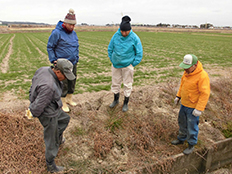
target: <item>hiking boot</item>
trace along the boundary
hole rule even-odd
[[[129,97],[125,97],[123,106],[122,111],[124,112],[128,111],[128,107]]]
[[[51,173],[54,173],[59,172],[64,170],[64,167],[60,166],[56,166],[55,162],[53,161],[52,163],[48,163],[46,160],[47,167],[47,171]]]
[[[110,105],[110,106],[108,107],[113,108],[119,103],[119,93],[115,94],[114,95],[114,100]]]
[[[188,155],[193,152],[194,148],[194,146],[193,145],[189,145],[188,148],[187,148],[182,152],[186,155]]]
[[[173,140],[171,143],[171,144],[176,145],[183,144],[184,142],[185,141],[180,141],[178,138],[177,140]]]

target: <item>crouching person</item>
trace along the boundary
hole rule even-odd
[[[198,126],[199,122],[199,117],[204,110],[208,101],[210,94],[210,81],[207,72],[203,68],[202,63],[198,60],[196,56],[192,54],[188,54],[184,56],[183,62],[179,66],[184,69],[184,73],[181,79],[181,83],[175,99],[174,101],[177,106],[181,98],[181,104],[178,118],[179,132],[177,139],[171,142],[174,145],[183,144],[185,140],[188,142],[188,148],[182,152],[187,155],[193,152],[194,148],[194,145],[197,145],[199,128]]]
[[[31,115],[38,118],[44,129],[44,140],[46,148],[45,153],[46,162],[47,166],[47,170],[52,173],[57,172],[64,170],[64,167],[56,166],[54,159],[57,155],[59,147],[64,141],[63,133],[69,124],[70,116],[62,110],[62,103],[61,99],[62,89],[62,81],[66,79],[70,80],[74,80],[76,78],[72,72],[73,66],[69,60],[65,59],[58,59],[55,67],[51,66],[52,67],[41,67],[35,72],[29,92],[30,105],[28,110],[31,112],[27,113]]]

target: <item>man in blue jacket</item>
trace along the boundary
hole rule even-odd
[[[76,18],[73,9],[70,9],[64,20],[64,22],[60,21],[58,23],[56,27],[52,32],[48,40],[47,46],[47,50],[50,62],[54,64],[56,64],[57,60],[60,58],[64,58],[69,60],[73,65],[73,72],[75,76],[76,76],[77,66],[78,65],[76,65],[79,60],[79,45],[78,38],[74,29],[76,22]],[[62,108],[65,112],[69,112],[70,110],[67,104],[66,103],[70,104],[71,106],[75,106],[78,104],[72,101],[72,94],[74,93],[76,81],[76,78],[73,80],[69,80],[67,79],[63,81],[64,87],[63,86],[62,97],[63,106]]]
[[[70,116],[61,109],[62,107],[61,95],[62,93],[62,81],[67,78],[69,80],[73,80],[76,78],[72,72],[73,66],[69,60],[65,59],[58,59],[55,67],[42,67],[35,72],[29,92],[30,105],[27,111],[27,116],[37,117],[42,125],[44,129],[44,140],[46,148],[45,153],[45,157],[47,166],[47,170],[52,173],[62,171],[64,168],[60,166],[56,166],[54,160],[58,153],[59,145],[64,142],[63,133],[66,128],[69,124]]]
[[[129,99],[132,89],[134,69],[134,67],[140,63],[142,59],[143,54],[143,50],[141,42],[139,37],[132,31],[130,22],[131,20],[129,16],[124,16],[121,22],[120,27],[116,33],[113,36],[109,44],[108,49],[108,55],[112,64],[112,82],[111,89],[114,94],[114,101],[110,104],[110,108],[112,108],[116,106],[119,102],[119,97],[120,89],[122,81],[123,81],[124,89],[124,102],[123,106],[122,111],[125,112],[128,110],[128,105]]]

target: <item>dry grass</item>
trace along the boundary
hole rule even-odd
[[[0,159],[1,163],[0,168],[1,173],[28,173],[32,170],[32,173],[44,173],[45,171],[44,165],[45,159],[44,145],[43,140],[42,129],[37,119],[30,121],[25,118],[19,116],[12,116],[6,113],[0,113],[0,136],[1,134],[0,141],[0,152],[1,154]]]
[[[85,96],[85,100],[72,109],[70,114],[72,118],[70,124],[65,132],[66,142],[61,148],[56,159],[57,164],[64,165],[67,169],[65,173],[120,173],[138,169],[144,168],[151,173],[155,170],[166,173],[171,169],[172,160],[164,160],[174,155],[180,153],[187,147],[187,144],[176,146],[171,145],[170,141],[176,138],[178,132],[177,117],[179,107],[174,106],[173,102],[178,86],[178,81],[173,81],[157,86],[150,86],[135,89],[130,98],[129,111],[125,113],[121,112],[123,97],[120,97],[120,103],[114,110],[108,107],[113,98],[112,94],[107,92],[93,93]],[[25,114],[20,112],[14,115],[6,113],[0,113],[0,135],[1,162],[0,171],[4,173],[46,173],[46,166],[44,156],[44,147],[42,127],[37,119],[29,120],[19,116]],[[231,129],[232,102],[231,89],[232,83],[229,77],[220,79],[211,82],[211,95],[207,107],[200,120],[200,132],[198,145],[196,147],[199,154],[204,153],[204,148],[210,143],[223,139],[222,132],[227,134],[232,132]],[[80,96],[75,96],[75,100],[80,99]],[[151,165],[157,162],[157,165]]]

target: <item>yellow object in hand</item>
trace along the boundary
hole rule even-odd
[[[29,119],[33,119],[33,115],[32,115],[30,110],[29,107],[26,111],[26,112],[25,116]]]

